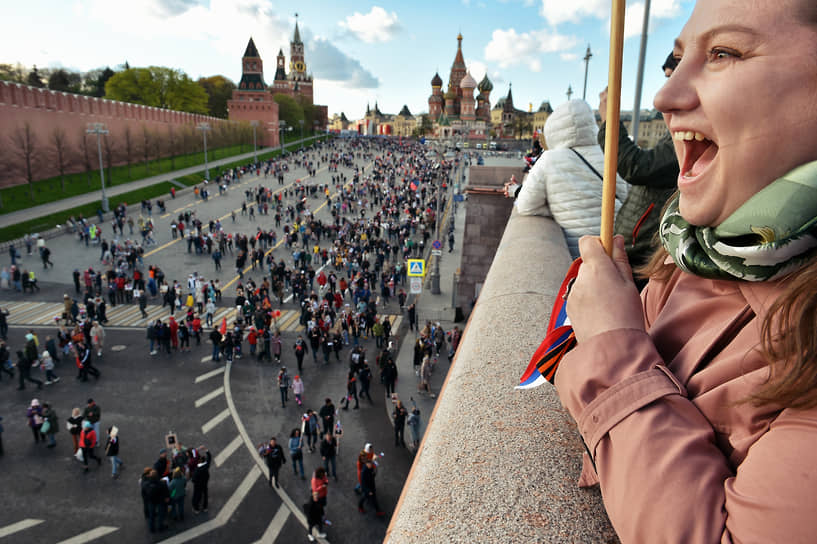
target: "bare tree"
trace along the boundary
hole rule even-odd
[[[153,141],[153,136],[152,132],[148,129],[147,125],[143,124],[142,127],[142,134],[143,138],[142,145],[142,149],[144,161],[146,172],[146,176],[149,176],[149,162],[151,149]]]
[[[171,124],[168,128],[166,141],[167,143],[167,147],[171,161],[171,170],[175,170],[175,157],[177,152],[179,141],[178,135],[174,129],[174,128]]]
[[[128,179],[131,180],[131,167],[133,160],[135,150],[134,148],[135,144],[132,132],[129,125],[126,125],[123,133],[123,137],[125,156],[127,167],[127,171]]]
[[[12,151],[18,157],[18,170],[22,172],[29,185],[29,197],[34,200],[33,180],[34,172],[34,164],[38,161],[40,153],[39,143],[29,122],[25,122],[22,126],[18,126],[11,134],[10,138]]]
[[[80,145],[82,153],[81,157],[83,162],[87,178],[87,183],[89,188],[91,187],[92,157],[92,148],[88,141],[88,136],[85,129],[81,129],[80,141]]]
[[[70,167],[73,161],[73,154],[69,147],[65,131],[61,127],[57,126],[51,131],[50,140],[53,147],[53,151],[52,155],[60,174],[61,189],[64,194],[65,191],[65,177],[66,169]]]

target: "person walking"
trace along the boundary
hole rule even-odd
[[[88,461],[91,457],[96,460],[98,465],[101,465],[101,459],[97,457],[94,451],[94,448],[97,441],[97,436],[94,430],[93,424],[89,421],[85,420],[82,425],[82,430],[79,439],[79,443],[82,453],[82,461],[84,465],[84,472],[88,473]]]
[[[45,438],[41,432],[41,428],[44,421],[43,414],[43,409],[38,399],[35,398],[31,401],[26,414],[28,421],[28,425],[32,431],[34,437],[35,443],[44,442]]]
[[[324,467],[317,467],[315,470],[311,479],[311,490],[313,494],[317,496],[316,499],[323,508],[327,505],[328,488],[329,481],[328,476]]]
[[[324,506],[321,502],[318,492],[313,491],[310,496],[309,502],[303,506],[306,514],[308,525],[308,530],[307,537],[310,542],[315,542],[317,538],[325,538],[327,535],[321,531],[324,514]]]
[[[416,451],[419,446],[420,440],[420,426],[421,424],[420,411],[417,407],[412,397],[413,408],[407,419],[407,425],[409,426],[412,437],[411,447]]]
[[[80,341],[75,344],[75,348],[77,353],[77,365],[79,368],[79,373],[77,377],[79,380],[84,382],[88,380],[88,373],[95,377],[94,378],[98,380],[101,374],[97,368],[93,366],[92,362],[91,349],[87,347],[84,341]]]
[[[171,512],[172,519],[175,521],[184,521],[184,505],[186,493],[186,484],[187,480],[185,477],[181,467],[176,467],[173,471],[172,478],[169,485],[169,489]]]
[[[300,429],[294,428],[291,433],[288,445],[293,466],[293,471],[296,477],[298,474],[298,470],[300,467],[300,475],[302,480],[305,480],[305,477],[303,465],[303,441]]]
[[[194,485],[193,494],[192,506],[194,514],[198,514],[202,511],[207,513],[208,501],[209,469],[212,458],[211,454],[204,446],[200,446],[196,451],[195,456],[194,466],[191,479]]]
[[[402,401],[398,400],[392,414],[394,428],[395,442],[395,446],[405,446],[404,437],[404,431],[406,419],[408,414],[407,411],[403,405]]]
[[[50,385],[59,381],[60,379],[54,372],[55,367],[54,360],[48,350],[43,350],[41,357],[41,368],[45,371],[46,375],[46,380],[45,384]]]
[[[333,432],[334,420],[336,409],[331,399],[331,398],[326,397],[324,406],[319,411],[319,415],[323,423],[323,431],[325,434]]]
[[[44,403],[42,415],[43,421],[40,432],[44,439],[47,435],[49,442],[47,446],[48,448],[52,448],[56,447],[56,440],[55,435],[59,430],[57,414],[56,413],[49,403]]]
[[[377,500],[375,480],[376,471],[373,459],[367,459],[364,466],[361,471],[361,497],[358,503],[358,509],[360,513],[365,513],[364,505],[366,501],[371,501],[375,509],[376,516],[381,517],[386,514],[381,510]]]
[[[290,386],[290,380],[286,370],[286,367],[282,366],[278,373],[277,380],[278,385],[280,392],[281,397],[282,407],[286,407],[286,403],[288,399],[288,390]]]
[[[71,416],[67,420],[66,426],[71,436],[73,449],[72,453],[75,454],[79,448],[79,439],[82,428],[83,417],[81,409],[77,407],[72,408]]]
[[[278,479],[281,466],[286,462],[283,449],[281,447],[277,442],[276,437],[271,437],[268,444],[262,448],[262,455],[264,458],[269,471],[269,486],[273,488],[273,481],[276,488],[280,488]]]
[[[91,331],[92,344],[94,348],[97,352],[97,357],[102,357],[103,353],[105,337],[105,331],[99,321],[95,321],[91,327]]]
[[[28,381],[36,384],[38,389],[42,389],[43,385],[43,382],[37,379],[31,377],[30,373],[32,364],[22,351],[18,350],[16,353],[18,358],[18,377],[19,381],[18,390],[24,390],[25,388],[24,382]]]
[[[302,398],[304,390],[304,384],[302,380],[299,375],[295,375],[293,379],[292,384],[292,389],[297,403],[300,407],[302,404]]]
[[[96,448],[99,444],[99,434],[101,414],[101,409],[92,398],[88,398],[83,414],[85,420],[91,423],[94,428],[96,439],[94,446]]]
[[[150,483],[148,489],[148,494],[150,502],[149,529],[151,533],[153,533],[166,530],[165,520],[170,499],[168,486],[160,477],[156,470],[151,470],[150,477]]]
[[[333,478],[337,481],[336,466],[337,444],[337,439],[332,434],[327,432],[320,444],[320,453],[327,475],[330,473],[330,467]]]
[[[357,381],[354,370],[349,370],[347,377],[347,392],[344,398],[345,403],[342,409],[344,410],[348,410],[349,405],[351,398],[354,398],[356,405],[355,403],[354,409],[359,409],[359,401],[357,393]]]
[[[359,395],[360,399],[367,398],[373,405],[373,401],[370,395],[369,390],[372,376],[371,371],[365,359],[361,367],[358,371],[358,380],[360,388]]]
[[[120,446],[118,435],[119,430],[115,425],[107,429],[108,436],[105,448],[105,455],[110,459],[112,467],[112,479],[118,479],[119,475],[118,469],[124,465],[119,457],[119,444]]]
[[[304,434],[306,435],[307,445],[311,453],[314,453],[318,440],[318,433],[320,429],[320,422],[316,413],[312,410],[308,409],[304,418]]]
[[[222,336],[218,329],[214,328],[210,334],[210,339],[213,347],[212,350],[212,361],[216,362],[220,361],[220,350],[221,346]]]

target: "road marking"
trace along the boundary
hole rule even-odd
[[[290,511],[282,504],[279,507],[275,515],[261,538],[253,544],[267,544],[275,542],[286,521]]]
[[[225,409],[202,426],[202,433],[206,434],[220,423],[230,416],[230,409]]]
[[[224,378],[225,396],[229,411],[243,441],[255,463],[255,468],[259,469],[266,479],[269,477],[269,470],[256,449],[254,444],[251,440],[235,408],[235,405],[231,394],[230,379],[231,363],[227,363]],[[305,515],[302,511],[282,488],[273,488],[283,502],[304,528],[308,528],[308,523]],[[318,539],[322,542],[326,542],[326,540]]]
[[[283,330],[281,331],[287,330],[294,321],[299,318],[300,312],[296,310],[292,310],[282,322],[278,329]]]
[[[216,456],[215,461],[216,466],[219,467],[241,446],[242,440],[240,435],[237,435],[229,445]]]
[[[201,362],[203,363],[208,362],[212,360],[212,355],[209,355],[202,358],[201,357]],[[197,383],[199,382],[194,382]]]
[[[194,383],[195,384],[202,382],[210,378],[218,375],[224,372],[224,367],[208,372],[199,376],[195,378]]]
[[[59,544],[83,544],[119,530],[119,527],[101,526],[91,530],[80,534],[76,536],[58,543]]]
[[[223,386],[207,394],[195,401],[194,405],[197,409],[211,400],[223,394],[224,390]]]
[[[0,538],[2,538],[13,534],[17,532],[25,530],[29,528],[37,525],[44,522],[46,520],[38,519],[33,519],[29,518],[4,527],[0,527]]]
[[[144,254],[143,257],[144,258],[148,257],[168,247],[177,243],[184,238],[177,238],[168,242],[163,245],[156,248]]]
[[[252,488],[261,473],[257,465],[254,465],[239,486],[223,506],[215,518],[165,540],[161,541],[161,544],[181,544],[199,537],[226,524],[234,514],[240,504]]]

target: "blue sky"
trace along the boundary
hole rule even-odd
[[[306,62],[315,79],[315,102],[328,105],[330,114],[344,112],[351,120],[362,116],[368,103],[378,101],[381,111],[395,114],[406,103],[413,114],[426,111],[431,79],[438,69],[446,85],[456,50],[458,32],[463,33],[463,57],[478,82],[486,71],[494,84],[492,105],[513,86],[514,104],[522,110],[548,99],[554,107],[564,101],[569,84],[580,98],[584,76],[583,56],[588,43],[592,51],[587,88],[588,103],[597,108],[598,94],[607,83],[610,0],[450,0],[401,2],[348,0],[340,2],[257,0],[43,0],[16,3],[13,9],[4,9],[4,31],[0,37],[0,62],[44,66],[63,66],[83,70],[129,62],[131,66],[161,65],[182,69],[193,77],[221,74],[237,82],[240,77],[240,58],[251,35],[263,59],[267,84],[271,83],[279,47],[288,58],[296,11],[306,51]],[[651,16],[642,107],[652,107],[652,98],[665,79],[659,69],[693,7],[693,0],[652,0]],[[632,109],[644,0],[628,0],[622,95],[622,109]]]

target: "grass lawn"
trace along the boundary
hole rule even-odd
[[[0,242],[18,239],[29,233],[41,232],[54,228],[58,225],[64,225],[67,219],[71,217],[94,217],[101,206],[101,200],[92,203],[49,215],[39,217],[0,229]],[[109,205],[112,210],[120,203],[124,202],[128,204],[131,210],[143,200],[164,197],[166,201],[170,199],[169,193],[171,188],[175,186],[169,182],[162,182],[147,187],[111,197],[109,197]],[[175,179],[189,187],[202,182],[204,178],[204,171]],[[213,176],[222,171],[233,167],[247,164],[249,160],[245,159],[210,169]],[[280,154],[280,147],[272,151],[268,151],[258,154],[259,160],[265,160]],[[291,151],[299,148],[299,144],[290,144],[285,146],[287,150]],[[104,225],[102,230],[109,233],[109,225]],[[321,140],[329,137],[322,135]]]

